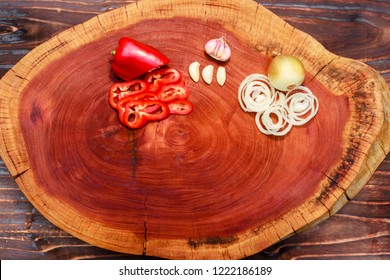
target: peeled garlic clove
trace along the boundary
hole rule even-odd
[[[196,61],[192,63],[191,63],[188,68],[189,74],[191,78],[194,82],[199,82],[200,76],[200,63]]]
[[[231,54],[231,50],[230,48],[224,39],[224,37],[223,37],[216,39],[212,39],[207,42],[204,47],[206,53],[213,58],[219,61],[226,61],[230,58]]]
[[[216,78],[217,82],[220,86],[223,86],[226,80],[226,70],[223,66],[219,66],[217,70]]]
[[[207,65],[207,66],[203,68],[202,73],[202,77],[205,83],[210,84],[211,84],[213,78],[214,66],[212,65]]]

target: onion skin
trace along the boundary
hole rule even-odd
[[[305,71],[302,63],[299,59],[294,56],[287,54],[282,54],[273,58],[270,63],[268,69],[268,77],[270,82],[273,87],[281,91],[289,91],[294,89],[302,84],[304,80],[305,76]]]

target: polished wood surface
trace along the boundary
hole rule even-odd
[[[310,229],[289,238],[251,257],[256,259],[307,258],[389,258],[389,208],[390,202],[389,191],[389,157],[387,157],[360,194],[332,218]],[[374,67],[385,79],[389,83],[389,69],[388,44],[389,3],[384,2],[360,1],[339,2],[313,1],[298,2],[282,1],[272,2],[261,1],[262,4],[298,28],[312,35],[331,51],[337,54],[360,60]],[[4,166],[1,173],[1,211],[1,240],[0,255],[1,259],[72,258],[141,258],[108,251],[91,246],[76,239],[47,222],[26,200]],[[0,22],[1,40],[1,69],[5,72],[33,47],[70,26],[83,21],[105,10],[125,4],[125,2],[102,2],[96,3],[92,1],[79,2],[51,2],[52,7],[48,7],[48,3],[36,1],[18,2],[0,2],[6,18]],[[69,15],[55,16],[55,12],[59,14],[69,13]]]

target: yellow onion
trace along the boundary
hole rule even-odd
[[[282,54],[273,58],[270,63],[268,69],[268,77],[270,82],[273,87],[281,91],[288,91],[292,90],[301,85],[305,77],[305,73],[303,65],[301,61],[296,57],[292,55],[286,54]]]

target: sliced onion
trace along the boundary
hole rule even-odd
[[[255,117],[255,121],[257,126],[259,130],[265,134],[269,135],[282,136],[287,134],[291,130],[292,126],[291,122],[289,121],[288,112],[286,108],[278,104],[272,104],[267,110],[262,113],[257,113]]]
[[[285,105],[286,96],[283,92],[277,91],[276,90],[276,94],[275,103],[280,105],[283,106]]]
[[[241,82],[238,92],[238,99],[241,107],[244,111],[249,112],[263,112],[274,102],[275,98],[275,89],[271,85],[267,77],[261,74],[256,73],[248,76]]]
[[[288,109],[291,123],[297,126],[305,124],[309,121],[315,116],[318,111],[318,100],[311,91],[311,90],[306,87],[301,86],[296,89],[289,92],[286,95],[285,105]]]
[[[305,124],[315,116],[318,111],[319,105],[318,100],[311,90],[304,86],[300,86],[284,94],[284,93],[276,90],[270,83],[267,76],[257,73],[247,76],[241,83],[238,92],[238,98],[241,108],[246,112],[256,112],[255,119],[256,125],[261,132],[267,135],[284,136],[291,130],[292,126],[299,126]]]

